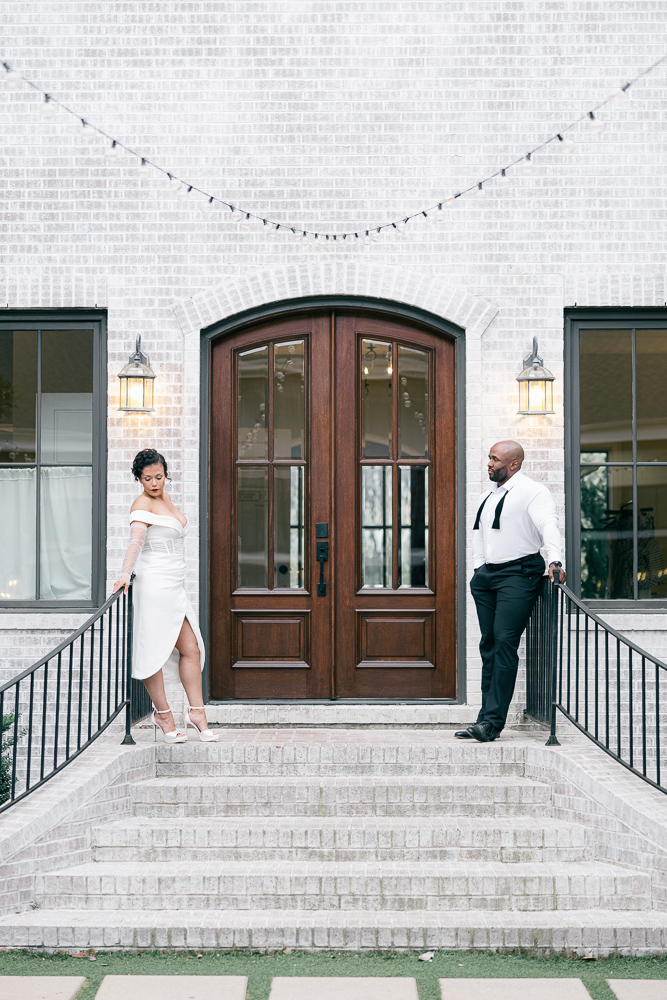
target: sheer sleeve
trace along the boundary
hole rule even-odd
[[[118,580],[126,584],[130,581],[131,575],[137,560],[143,548],[147,533],[148,525],[141,521],[133,521],[131,524],[131,540],[125,555],[121,571]]]

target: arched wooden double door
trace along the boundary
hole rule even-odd
[[[455,698],[456,690],[455,341],[418,326],[373,315],[322,311],[263,323],[214,341],[211,356],[210,413],[210,676],[212,698]]]

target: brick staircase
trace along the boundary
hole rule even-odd
[[[525,776],[524,747],[510,739],[489,746],[461,744],[448,734],[420,731],[379,733],[371,740],[354,732],[308,731],[286,736],[246,731],[243,742],[157,748],[156,777],[131,784],[129,813],[91,824],[89,861],[35,875],[35,910],[14,916],[15,925],[34,947],[165,947],[506,948],[527,947],[538,951],[611,950],[643,923],[652,907],[650,872],[600,859],[594,830],[572,820],[556,803],[552,784]],[[0,939],[7,940],[7,927],[1,926]]]

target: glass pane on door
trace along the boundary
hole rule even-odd
[[[274,348],[274,395],[273,399],[274,459],[304,459],[305,385],[304,356],[304,340],[288,343],[276,344]]]
[[[274,471],[274,587],[295,589],[304,588],[304,466],[275,466]]]
[[[382,466],[362,466],[362,588],[390,588],[392,584],[392,475],[393,469],[391,465]]]
[[[363,458],[392,458],[392,383],[393,373],[391,344],[362,339],[361,344],[361,398],[362,446],[361,453]]]
[[[268,581],[268,467],[254,467],[242,466],[237,469],[237,554],[238,566],[237,587],[242,588],[267,588]]]
[[[268,345],[239,353],[237,360],[237,423],[238,459],[268,459],[268,364],[269,350]]]
[[[398,345],[398,364],[399,386],[398,413],[399,458],[428,458],[429,410],[428,361],[428,353],[409,347]]]
[[[399,580],[399,588],[423,588],[428,586],[428,467],[422,465],[400,466],[400,509]]]

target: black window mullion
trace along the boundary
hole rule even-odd
[[[633,523],[633,599],[638,600],[638,499],[637,476],[637,393],[636,374],[636,328],[633,327],[632,332],[632,456],[633,469],[632,471]]]
[[[36,479],[35,485],[36,489],[36,504],[35,508],[36,516],[36,549],[35,584],[36,590],[35,599],[40,601],[41,591],[41,471],[41,386],[42,367],[41,363],[42,349],[42,332],[40,328],[37,332],[37,368],[36,391]]]

